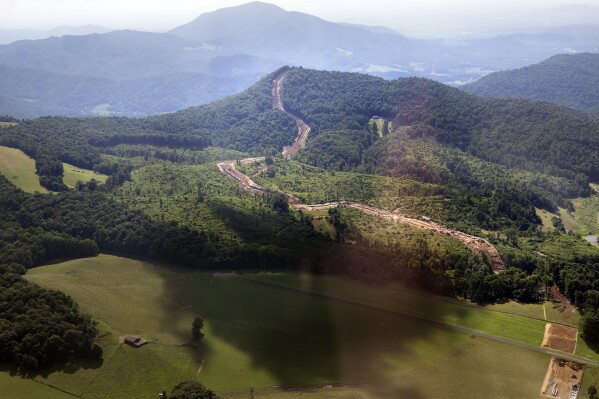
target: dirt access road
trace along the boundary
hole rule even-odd
[[[249,192],[261,194],[276,192],[285,196],[292,207],[306,211],[326,210],[331,208],[344,207],[357,209],[367,214],[392,222],[405,224],[434,233],[452,237],[461,241],[473,252],[485,254],[490,259],[494,273],[500,273],[506,270],[504,263],[495,247],[485,239],[451,229],[431,221],[411,218],[404,215],[358,203],[345,201],[341,202],[332,202],[323,204],[309,205],[302,204],[300,199],[295,195],[276,190],[267,189],[254,182],[251,178],[237,170],[235,166],[237,162],[244,164],[263,161],[264,157],[250,158],[239,161],[229,161],[218,163],[218,167],[220,171],[237,182],[240,187]],[[310,127],[298,117],[287,112],[283,106],[282,95],[282,89],[283,81],[288,74],[288,70],[280,73],[273,81],[273,108],[281,110],[295,119],[298,126],[298,134],[294,143],[290,146],[284,147],[282,154],[288,158],[295,154],[304,146],[310,131]]]
[[[302,119],[288,112],[284,108],[282,98],[282,83],[289,71],[287,70],[278,75],[273,81],[272,96],[273,94],[273,108],[277,109],[289,115],[295,120],[298,127],[298,133],[294,142],[291,146],[286,146],[283,148],[282,155],[287,158],[289,158],[294,155],[303,147],[304,147],[311,129]]]

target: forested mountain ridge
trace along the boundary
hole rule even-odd
[[[535,206],[555,211],[558,205],[571,206],[567,198],[589,195],[589,179],[595,179],[599,146],[598,121],[561,107],[527,100],[493,100],[476,97],[426,79],[411,78],[392,81],[361,74],[283,68],[272,73],[246,91],[223,100],[173,113],[143,118],[70,118],[50,117],[24,121],[5,118],[8,124],[0,130],[0,144],[20,148],[34,158],[41,184],[60,193],[49,195],[20,193],[5,177],[0,177],[0,261],[29,267],[67,255],[95,255],[99,250],[148,257],[199,269],[264,269],[297,268],[326,273],[336,273],[375,282],[398,280],[443,294],[458,295],[480,302],[511,298],[526,301],[539,300],[539,286],[556,283],[581,308],[594,306],[599,253],[578,237],[567,234],[557,218],[552,232],[543,231]],[[218,170],[215,160],[243,159],[249,155],[265,155],[264,165],[252,164],[244,172],[264,181],[264,187],[286,187],[285,191],[333,201],[349,197],[390,213],[398,210],[414,219],[426,217],[453,229],[483,237],[498,250],[509,270],[494,275],[488,262],[454,239],[363,217],[351,209],[333,209],[316,223],[311,214],[292,210],[280,190],[250,196]],[[63,182],[63,162],[111,175],[105,184],[79,182],[72,191]],[[319,167],[281,158],[280,151],[295,139],[298,127],[292,115],[301,116],[312,128],[306,147],[299,152],[296,159]],[[282,98],[287,113],[275,108],[274,79],[283,73]],[[47,360],[38,352],[21,367],[34,368]],[[73,353],[93,352],[88,339],[73,349]],[[17,281],[12,267],[5,274]],[[84,317],[80,328],[90,327]]]
[[[1,74],[0,113],[22,118],[52,115],[82,116],[93,115],[140,116],[171,112],[217,99],[244,89],[274,69],[286,64],[311,68],[357,71],[387,78],[418,76],[453,84],[472,81],[490,72],[524,66],[564,51],[595,51],[599,35],[599,28],[592,25],[543,29],[481,39],[447,40],[428,40],[406,37],[388,28],[335,23],[311,15],[288,11],[271,4],[253,2],[204,14],[186,24],[162,33],[122,30],[99,34],[53,37],[40,40],[23,40],[0,46],[0,64],[15,69]],[[82,86],[91,82],[99,83],[97,90],[82,90]],[[164,99],[156,92],[158,87]]]
[[[418,133],[430,136],[442,144],[463,150],[482,159],[505,165],[575,179],[577,174],[583,174],[593,180],[599,179],[599,124],[592,119],[550,104],[524,100],[486,99],[468,95],[456,89],[425,79],[411,78],[388,81],[358,74],[313,71],[304,69],[294,69],[288,76],[284,89],[284,101],[287,109],[301,115],[312,127],[314,140],[324,131],[339,129],[353,129],[364,130],[372,116],[382,116],[392,121],[395,128],[418,125],[429,127]]]
[[[391,121],[394,128],[420,126],[416,134],[428,137],[442,145],[457,149],[486,161],[576,181],[581,188],[587,186],[588,179],[595,181],[599,178],[599,123],[595,120],[550,104],[524,100],[492,99],[479,98],[429,80],[412,78],[389,81],[363,74],[317,71],[293,67],[286,77],[283,89],[283,100],[287,110],[300,116],[312,127],[304,157],[313,149],[315,144],[334,131],[353,131],[363,137],[360,153],[377,140],[378,135],[371,132],[370,119],[374,116],[381,116]],[[272,108],[272,81],[274,74],[270,74],[251,88],[235,96],[213,103],[169,114],[139,119],[115,118],[44,118],[26,122],[0,132],[0,142],[21,148],[38,160],[38,171],[41,176],[60,176],[60,167],[44,167],[60,161],[87,168],[97,167],[101,163],[100,156],[103,147],[121,144],[159,144],[182,148],[215,146],[248,152],[259,155],[277,153],[295,137],[295,123],[292,118]],[[343,139],[343,133],[338,133],[327,148],[332,148]],[[360,154],[351,164],[357,166],[363,162]]]
[[[205,73],[187,72],[174,72],[156,76],[126,79],[48,72],[42,70],[9,66],[0,64],[0,86],[4,100],[0,105],[3,113],[18,118],[33,118],[41,115],[70,116],[146,115],[169,112],[219,99],[238,92],[254,83],[262,74],[249,73],[232,76],[216,76]]]
[[[466,92],[486,97],[502,97],[525,98],[547,101],[562,105],[567,107],[595,112],[599,111],[599,54],[587,53],[579,54],[562,54],[554,56],[540,63],[515,70],[492,73],[474,82],[462,87]]]

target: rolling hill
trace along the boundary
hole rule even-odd
[[[163,75],[140,78],[120,79],[58,73],[26,68],[22,68],[0,65],[0,107],[2,113],[18,118],[30,118],[47,115],[62,116],[107,115],[124,115],[139,116],[176,111],[180,109],[208,102],[231,95],[248,87],[260,78],[260,74],[249,73],[231,74],[234,76],[223,76],[206,73],[184,72],[174,72]]]
[[[563,54],[554,56],[540,63],[516,70],[499,72],[488,75],[473,83],[463,86],[463,89],[469,93],[486,97],[501,97],[524,98],[546,101],[577,109],[599,112],[599,54],[587,53],[579,54]]]
[[[0,46],[0,62],[6,73],[1,82],[5,89],[0,106],[0,113],[23,117],[50,115],[92,115],[99,110],[114,115],[137,116],[173,111],[226,96],[247,87],[274,69],[286,64],[320,69],[362,72],[386,78],[417,76],[448,83],[468,82],[494,71],[525,66],[564,51],[597,51],[599,27],[562,27],[474,40],[423,40],[405,37],[388,28],[334,23],[307,14],[286,11],[268,3],[253,2],[204,14],[189,23],[165,33],[142,32],[126,30],[90,35],[51,37],[41,40],[23,40]],[[95,89],[78,92],[85,85]],[[61,74],[48,76],[43,73]]]
[[[588,180],[599,180],[599,124],[594,120],[550,104],[524,100],[494,99],[479,98],[430,80],[413,78],[390,81],[362,74],[318,71],[293,67],[285,80],[283,99],[286,109],[304,119],[312,128],[305,151],[299,157],[317,166],[330,167],[356,154],[350,165],[383,174],[400,175],[437,183],[448,180],[448,160],[444,158],[430,171],[431,154],[424,155],[412,172],[400,173],[390,165],[401,165],[400,152],[386,151],[370,158],[365,157],[378,147],[383,150],[393,148],[392,141],[400,138],[399,134],[409,134],[410,142],[425,141],[435,148],[451,151],[482,161],[568,180],[571,184],[554,184],[553,196],[542,195],[538,203],[563,203],[558,197],[569,197],[578,190],[588,193]],[[254,154],[276,154],[295,137],[295,123],[292,118],[272,108],[272,73],[244,92],[217,102],[168,114],[139,119],[113,118],[80,119],[46,118],[31,121],[3,131],[2,142],[19,147],[38,160],[38,165],[64,162],[91,169],[101,163],[101,154],[118,144],[152,145],[156,144],[179,148],[199,148],[211,145]],[[369,126],[371,116],[379,115],[392,122],[395,131],[383,138],[374,137]],[[378,143],[391,141],[385,149]],[[388,157],[396,159],[385,167]]]
[[[78,35],[87,35],[95,33],[106,33],[111,31],[112,29],[96,25],[85,25],[81,26],[59,26],[55,28],[47,30],[33,29],[0,29],[0,44],[9,44],[16,41],[23,40],[33,40],[44,39],[53,36]]]
[[[552,218],[553,230],[546,230],[537,208],[558,212],[560,207],[572,208],[571,197],[590,197],[589,182],[599,179],[599,122],[578,112],[549,103],[519,99],[485,99],[427,79],[409,78],[390,81],[368,75],[285,67],[276,70],[245,91],[225,99],[173,113],[142,118],[80,118],[48,117],[25,121],[7,120],[0,132],[0,145],[18,147],[35,159],[35,169],[42,185],[58,193],[50,195],[30,194],[18,190],[5,176],[0,176],[0,262],[8,263],[1,271],[2,281],[19,282],[19,291],[6,296],[2,304],[14,314],[24,298],[35,298],[35,315],[27,323],[36,325],[36,341],[51,335],[38,310],[47,304],[41,299],[48,292],[27,283],[14,273],[66,256],[83,257],[106,251],[161,260],[193,269],[288,269],[340,275],[373,283],[400,282],[441,294],[482,302],[510,299],[535,303],[546,296],[539,288],[554,282],[585,313],[581,331],[594,331],[583,324],[596,313],[597,249],[575,235],[566,233],[558,218]],[[5,359],[30,370],[55,358],[11,342],[31,342],[29,330],[20,328],[21,335],[10,335],[11,351]],[[64,163],[109,175],[105,183],[77,182],[72,190],[64,185]],[[292,159],[283,158],[280,150],[295,140],[298,119],[312,128],[306,146]],[[107,338],[92,322],[85,344],[73,350],[71,355],[111,353],[109,347],[90,346],[94,340]],[[536,349],[546,320],[538,320],[530,342]],[[480,248],[491,248],[503,267],[494,271],[495,260],[481,256]],[[581,357],[595,359],[596,353],[580,338]],[[11,319],[8,328],[21,324],[19,317]],[[245,175],[245,180],[235,180],[235,171]],[[246,186],[250,176],[258,182]],[[503,323],[497,329],[510,332]]]

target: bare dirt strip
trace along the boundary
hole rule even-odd
[[[287,70],[278,75],[273,81],[273,87],[272,91],[273,97],[273,108],[274,108],[286,113],[296,121],[298,128],[298,133],[296,138],[291,146],[286,146],[283,148],[282,155],[287,158],[289,158],[294,155],[303,147],[304,147],[311,129],[301,118],[288,112],[284,108],[282,98],[282,84],[289,71]]]
[[[357,209],[367,214],[389,221],[408,225],[438,234],[452,237],[461,241],[471,250],[476,253],[486,254],[491,262],[494,273],[500,273],[506,270],[504,263],[495,247],[485,239],[445,227],[432,221],[410,218],[404,215],[358,203],[345,201],[311,205],[302,204],[297,196],[277,190],[272,190],[261,186],[254,182],[251,178],[237,170],[235,166],[238,162],[244,164],[263,161],[264,157],[250,158],[238,161],[226,161],[217,164],[220,171],[237,182],[240,187],[249,192],[259,194],[276,192],[284,195],[292,207],[306,211],[326,210],[331,208],[344,207]],[[302,120],[296,116],[289,114],[284,108],[282,100],[282,83],[288,72],[283,70],[273,81],[273,107],[287,113],[298,122],[298,136],[292,146],[283,148],[283,155],[289,157],[297,152],[304,145],[310,131],[309,126]]]
[[[577,338],[577,329],[573,327],[559,324],[547,323],[545,329],[545,334],[541,346],[572,354],[575,353]]]
[[[558,286],[553,285],[550,289],[550,293],[553,300],[559,302],[563,308],[563,310],[560,309],[562,314],[560,320],[561,323],[567,323],[565,324],[571,323],[571,319],[573,318],[575,310],[573,306],[569,301],[560,291]]]
[[[575,399],[577,397],[584,372],[584,365],[574,362],[554,357],[552,357],[541,389],[541,395],[554,398],[563,399]]]

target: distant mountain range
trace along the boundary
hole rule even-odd
[[[584,53],[571,55],[564,54],[554,56],[540,63],[516,70],[493,73],[463,87],[469,93],[487,97],[505,97],[535,99],[552,102],[572,108],[590,111],[599,114],[599,54]]]
[[[420,76],[451,84],[472,81],[490,72],[521,67],[563,52],[599,51],[599,26],[569,27],[465,41],[422,40],[405,37],[388,28],[334,23],[306,14],[288,11],[259,1],[204,14],[189,23],[165,33],[122,31],[19,41],[0,47],[0,64],[3,72],[0,76],[0,113],[25,118],[49,114],[72,115],[108,114],[113,115],[139,115],[169,112],[206,102],[237,92],[249,86],[261,76],[284,64],[320,69],[360,72],[388,78]]]
[[[96,33],[106,33],[112,31],[112,29],[96,25],[86,25],[82,26],[61,26],[48,30],[26,29],[0,29],[0,44],[7,44],[21,40],[36,40],[43,39],[54,36],[75,35],[86,35]]]

